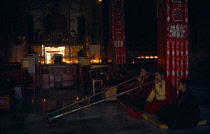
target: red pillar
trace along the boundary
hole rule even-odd
[[[177,86],[179,79],[184,77],[188,78],[189,76],[189,42],[188,21],[188,0],[157,0],[158,8],[158,57],[159,57],[158,61],[158,65],[159,67],[163,67],[166,71],[166,75],[168,79],[172,82],[174,86]]]
[[[114,52],[114,56],[113,54],[111,58],[109,55],[109,59],[111,59],[117,63],[115,64],[122,64],[126,63],[126,55],[125,46],[126,48],[125,41],[125,31],[124,14],[124,4],[123,0],[112,0],[111,5],[111,33],[112,31],[111,42],[112,42],[110,47],[113,48]]]

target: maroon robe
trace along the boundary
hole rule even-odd
[[[115,69],[113,68],[112,68],[108,70],[106,76],[107,77],[109,78],[107,79],[106,80],[106,85],[114,86],[118,84],[119,82],[113,77],[116,77],[116,73],[117,74]]]
[[[130,99],[131,103],[135,104],[136,103],[141,102],[145,103],[148,92],[154,84],[154,83],[150,81],[153,81],[153,79],[150,74],[148,77],[144,79],[143,83],[140,85],[145,85],[141,87],[136,89],[135,91],[130,94]],[[136,82],[134,87],[136,87],[140,86],[139,83],[139,81]],[[150,82],[152,83],[149,83]],[[147,84],[148,83],[150,84]]]
[[[159,110],[158,113],[158,117],[160,121],[166,124],[169,128],[174,129],[179,129],[195,127],[197,124],[201,119],[200,114],[200,109],[197,100],[195,96],[191,90],[187,89],[184,93],[181,91],[179,93],[176,104],[172,105],[166,105]]]
[[[157,112],[163,105],[175,103],[176,102],[176,98],[177,94],[175,87],[167,80],[165,80],[166,96],[166,100],[161,101],[157,101],[155,97],[152,102],[148,105],[145,106],[144,109],[145,110],[152,114]],[[155,87],[156,86],[153,86],[148,93],[147,97],[149,96],[152,91]]]

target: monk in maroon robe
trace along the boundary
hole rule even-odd
[[[144,108],[144,109],[150,113],[155,113],[164,105],[169,104],[173,104],[171,103],[175,102],[176,95],[176,91],[174,87],[173,87],[171,83],[170,83],[164,78],[165,76],[164,70],[161,68],[159,68],[155,70],[155,86],[152,87],[148,93],[147,100],[146,100],[147,102]]]
[[[116,75],[116,69],[115,71],[114,66],[112,62],[108,62],[107,65],[108,69],[106,75],[106,79],[105,84],[108,86],[114,86],[118,84],[119,82],[115,79]]]
[[[169,128],[174,129],[181,129],[195,127],[197,124],[201,119],[200,115],[200,111],[198,103],[193,93],[188,87],[189,80],[187,78],[183,78],[181,79],[180,79],[178,88],[179,92],[176,103],[175,105],[167,105],[162,107],[158,112],[158,116],[160,121],[166,124]]]
[[[131,77],[130,73],[128,69],[128,65],[129,66],[126,62],[124,65],[123,63],[122,70],[123,68],[126,72],[126,78],[129,79],[127,78]]]
[[[144,104],[145,106],[146,101],[146,97],[148,93],[149,89],[150,90],[154,83],[152,82],[153,80],[152,76],[149,74],[149,70],[148,65],[147,67],[146,65],[141,67],[141,74],[138,78],[137,76],[137,80],[133,86],[134,87],[142,86],[139,88],[138,88],[132,92],[130,94],[130,101],[132,105],[141,109],[143,109]],[[148,83],[150,84],[147,84]]]

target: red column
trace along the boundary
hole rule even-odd
[[[167,78],[172,82],[174,86],[177,86],[178,84],[179,79],[184,77],[188,78],[189,76],[189,43],[188,22],[188,1],[186,0],[165,0],[164,2],[158,1],[158,33],[161,33],[162,36],[158,36],[158,57],[160,57],[159,61],[158,59],[158,63],[159,67],[161,67],[165,68]],[[160,8],[162,7],[167,7],[165,8]]]
[[[115,49],[115,57],[116,64],[122,64],[126,63],[126,57],[125,46],[126,48],[125,41],[125,32],[124,15],[124,4],[123,0],[112,0],[111,7],[111,13],[112,29],[112,38],[111,36],[112,43],[112,47],[116,48]]]

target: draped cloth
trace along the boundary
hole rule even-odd
[[[124,4],[123,0],[112,0],[111,8],[111,12],[112,30],[112,44],[115,49],[115,52],[116,64],[122,64],[126,63],[126,59],[125,42],[125,31],[124,14]]]
[[[174,86],[177,87],[179,79],[184,77],[187,78],[189,77],[189,45],[188,18],[188,0],[167,0],[166,19],[166,65],[167,79],[171,81]]]

